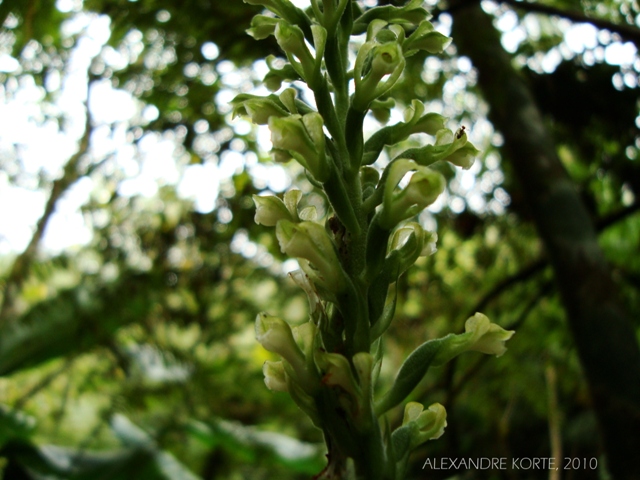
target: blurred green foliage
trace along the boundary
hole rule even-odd
[[[155,132],[179,143],[178,166],[217,164],[230,152],[241,155],[244,163],[227,179],[222,179],[213,211],[201,213],[171,185],[163,185],[153,197],[123,195],[119,187],[127,176],[106,159],[91,157],[74,178],[90,177],[95,189],[82,211],[94,233],[90,243],[59,254],[30,257],[14,303],[0,318],[0,478],[130,479],[291,479],[312,477],[324,465],[321,436],[288,399],[265,389],[260,368],[269,357],[254,340],[253,320],[259,310],[273,311],[293,321],[305,319],[307,302],[282,271],[282,257],[270,233],[254,223],[251,196],[268,188],[265,170],[249,167],[271,162],[259,148],[256,130],[238,130],[225,107],[225,90],[250,90],[259,78],[252,62],[278,50],[272,42],[256,42],[244,33],[257,9],[239,1],[103,0],[68,1],[4,0],[0,5],[0,49],[20,62],[19,69],[0,73],[4,98],[27,77],[43,87],[54,72],[64,75],[84,33],[64,34],[66,24],[81,15],[107,15],[112,35],[89,67],[88,82],[105,80],[159,111],[154,120],[105,125],[110,134],[123,128],[128,144],[139,154],[141,140]],[[518,186],[501,155],[502,140],[485,118],[487,107],[476,91],[474,73],[452,46],[436,65],[415,54],[394,95],[401,101],[417,94],[432,108],[477,131],[483,158],[475,173],[477,204],[450,170],[449,203],[421,220],[438,227],[438,253],[420,263],[398,282],[399,321],[394,324],[382,373],[387,382],[410,350],[424,340],[462,329],[464,320],[479,309],[503,327],[518,330],[505,357],[488,362],[478,355],[460,359],[423,380],[413,400],[444,403],[450,416],[444,437],[419,449],[410,478],[453,478],[454,471],[422,471],[426,457],[552,457],[548,423],[551,413],[560,415],[563,456],[601,459],[595,421],[577,357],[545,256]],[[563,162],[601,230],[600,239],[636,327],[640,318],[640,259],[638,89],[612,83],[613,76],[638,74],[638,59],[631,70],[588,60],[588,54],[611,43],[602,36],[594,48],[567,57],[550,73],[540,67],[539,58],[563,41],[558,18],[518,11],[520,25],[539,24],[539,35],[528,34],[514,53],[554,135]],[[640,19],[636,3],[553,1],[545,5],[622,23]],[[9,182],[50,191],[53,177],[30,178],[21,168],[20,150],[13,144],[0,158]],[[546,478],[549,472],[461,472],[457,478]],[[71,113],[45,108],[55,102],[57,90],[46,87],[41,118],[55,118],[63,131]],[[0,283],[6,303],[15,256],[0,258]],[[579,471],[573,478],[599,478],[597,471]],[[127,61],[110,62],[109,49],[120,52]],[[511,8],[495,3],[496,17]],[[321,212],[327,207],[319,194],[316,203]],[[557,404],[548,403],[551,390],[558,398]],[[445,26],[447,12],[437,10]]]

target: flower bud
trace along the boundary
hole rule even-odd
[[[439,195],[443,192],[446,184],[444,177],[438,172],[425,167],[419,166],[412,160],[400,159],[389,165],[390,170],[384,187],[383,200],[383,207],[380,213],[379,221],[382,228],[389,230],[403,220],[411,217],[419,213],[427,206],[434,202]],[[405,174],[415,170],[406,188],[397,191],[396,187]]]
[[[287,111],[283,109],[273,94],[269,97],[263,97],[247,94],[240,94],[235,97],[232,102],[233,108],[232,114],[234,118],[237,116],[246,116],[250,117],[252,122],[256,124],[263,125],[267,124],[270,116],[283,117],[288,115]]]
[[[261,345],[268,351],[278,354],[290,364],[297,373],[300,369],[304,370],[304,355],[298,346],[295,341],[289,324],[277,317],[262,312],[256,316],[255,328],[256,338]]]
[[[291,115],[285,118],[269,117],[269,127],[271,131],[271,139],[275,152],[281,155],[286,151],[309,171],[316,180],[323,182],[327,180],[330,174],[330,167],[325,152],[325,139],[323,129],[323,121],[320,114],[313,112],[303,116],[297,115]]]
[[[369,41],[359,50],[354,71],[354,76],[356,89],[352,102],[353,109],[363,112],[368,108],[371,102],[391,89],[400,76],[405,66],[405,62],[400,45],[395,42],[390,42],[380,45],[376,45]],[[370,70],[362,77],[364,66],[368,59],[370,59]],[[388,75],[387,79],[382,81],[383,77]]]
[[[465,333],[457,335],[449,335],[443,339],[444,342],[433,362],[433,366],[441,365],[460,354],[466,351],[477,351],[481,353],[490,354],[500,356],[505,353],[506,349],[505,342],[511,338],[515,332],[505,330],[498,325],[493,323],[484,315],[477,312],[474,316],[469,318],[465,324]]]
[[[403,198],[407,206],[415,204],[419,207],[412,215],[420,212],[425,207],[434,202],[439,195],[443,192],[445,185],[444,177],[438,172],[425,167],[420,167],[412,176],[407,186],[404,190]]]
[[[407,25],[417,25],[431,16],[422,6],[424,0],[412,0],[402,7],[386,6],[381,6],[370,9],[354,21],[354,34],[358,34],[363,33],[369,24],[376,19],[383,19],[387,23]]]
[[[425,234],[424,230],[417,222],[409,222],[395,230],[390,240],[389,251],[398,250],[405,246],[410,236],[413,235],[419,240],[417,242],[420,247],[420,252]]]
[[[335,353],[330,353],[324,352],[317,350],[315,357],[316,365],[324,374],[322,381],[325,385],[340,387],[357,399],[360,397],[360,389],[352,372],[351,367],[347,359],[342,355]]]
[[[408,23],[414,25],[418,24],[431,16],[422,6],[423,2],[422,0],[412,0],[405,5],[406,6],[400,8],[396,15],[387,19],[391,23],[399,23],[403,24]]]
[[[445,157],[445,160],[449,162],[466,170],[470,169],[474,162],[476,157],[480,152],[477,148],[470,143],[468,141],[465,145],[456,150],[451,154]]]
[[[297,80],[301,78],[300,74],[293,68],[291,64],[287,63],[281,68],[277,68],[276,56],[270,55],[265,59],[269,70],[263,79],[264,84],[268,90],[274,92],[280,89],[283,81],[290,81]]]
[[[321,150],[324,154],[325,146],[325,137],[323,129],[324,124],[322,116],[316,112],[312,112],[302,116],[302,122],[308,134],[311,138],[316,149]]]
[[[419,256],[424,256],[429,255],[435,252],[435,240],[433,240],[433,234],[426,232],[417,222],[409,222],[395,230],[391,238],[389,245],[389,252],[385,264],[385,269],[390,272],[395,272],[396,275],[400,274],[405,271],[415,263]]]
[[[391,42],[397,42],[398,38],[397,36],[392,30],[388,29],[384,29],[379,31],[375,37],[375,41],[379,43],[383,44]]]
[[[495,355],[499,357],[505,353],[507,349],[505,343],[508,340],[515,334],[515,331],[507,331],[498,325],[490,322],[486,316],[480,313],[476,313],[473,317],[469,318],[465,324],[465,332],[469,332],[473,334],[474,342],[470,345],[468,349],[482,353]]]
[[[468,138],[464,127],[462,127],[454,134],[451,130],[445,129],[439,131],[436,135],[436,147],[444,147],[439,156],[438,160],[442,159],[462,168],[467,169],[471,168],[475,158],[479,152],[472,144],[468,142]]]
[[[425,411],[422,404],[415,402],[409,402],[405,407],[403,422],[403,426],[414,424],[411,433],[410,448],[412,449],[429,440],[436,439],[441,437],[447,424],[446,419],[446,410],[441,404],[437,403],[433,404]]]
[[[254,219],[255,223],[266,226],[275,226],[279,220],[285,219],[294,221],[295,219],[282,201],[274,195],[264,196],[253,195],[253,200],[256,206],[256,211]]]
[[[264,382],[270,390],[275,391],[288,392],[285,370],[282,361],[266,361],[263,365]]]
[[[267,38],[271,35],[274,35],[276,26],[279,20],[276,18],[263,15],[255,15],[252,19],[251,24],[251,28],[246,31],[252,37],[257,40],[261,40]]]
[[[344,274],[332,242],[324,228],[316,223],[306,221],[296,224],[286,220],[280,220],[276,227],[276,234],[282,252],[292,257],[300,258],[308,260],[315,275],[315,282],[333,293],[337,293],[343,290],[345,286]]]
[[[305,42],[304,34],[298,26],[291,25],[285,21],[279,21],[274,32],[277,42],[282,49],[287,55],[292,64],[305,79],[309,81],[315,69],[315,61]],[[295,62],[291,56],[295,57],[299,63]]]
[[[374,19],[368,24],[367,30],[366,41],[369,42],[375,40],[379,32],[383,29],[388,25],[388,21],[381,19]]]
[[[313,221],[317,220],[317,211],[315,206],[311,205],[304,208],[299,212],[299,218],[304,221]]]
[[[403,44],[403,49],[407,55],[410,55],[418,50],[423,50],[434,54],[441,53],[452,40],[448,37],[435,30],[431,22],[425,20],[421,22],[417,29],[407,38]]]
[[[430,165],[441,160],[446,160],[457,166],[468,169],[473,165],[474,159],[479,152],[473,145],[468,142],[467,135],[463,126],[454,134],[450,129],[442,129],[437,132],[435,145],[427,145],[424,147],[408,149],[400,155],[415,159],[418,164],[425,166]]]

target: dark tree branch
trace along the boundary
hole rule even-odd
[[[490,302],[514,285],[529,279],[549,265],[548,257],[543,256],[514,274],[506,277],[500,281],[490,290],[485,294],[469,313],[467,317],[473,316],[476,312],[482,312]],[[640,201],[596,220],[595,225],[597,231],[600,232],[633,214],[640,210]]]
[[[490,291],[485,294],[467,316],[471,316],[476,312],[481,312],[494,299],[514,285],[529,279],[549,265],[548,258],[542,257],[516,273],[505,278],[496,284]],[[468,370],[464,374],[458,381],[453,384],[456,371],[458,365],[457,358],[448,363],[445,377],[443,383],[434,388],[444,388],[447,392],[447,402],[453,402],[468,380],[474,376],[482,367],[489,357],[483,356]],[[602,231],[640,210],[640,201],[599,219],[595,222],[597,231]],[[506,327],[507,330],[517,330],[524,322],[539,301],[551,292],[553,284],[550,280],[543,283],[538,293],[527,305],[516,321]]]
[[[505,278],[496,284],[490,291],[485,294],[467,316],[467,317],[471,317],[477,312],[482,312],[490,302],[512,286],[516,284],[527,280],[542,270],[548,265],[548,261],[546,257],[542,257],[516,273]]]
[[[582,12],[562,10],[553,6],[534,2],[529,2],[514,0],[499,0],[501,3],[509,5],[514,8],[530,12],[534,12],[566,18],[576,23],[590,23],[600,29],[604,29],[613,32],[618,33],[623,40],[632,42],[638,46],[640,43],[640,29],[628,24],[619,24],[603,19],[588,17]]]
[[[590,17],[581,12],[564,10],[550,5],[533,2],[514,0],[495,0],[500,3],[508,5],[513,8],[525,11],[538,13],[565,18],[575,23],[590,23],[600,29],[608,30],[613,33],[617,33],[625,41],[632,41],[636,46],[640,46],[640,29],[630,24],[618,24],[605,19]],[[467,6],[479,4],[479,0],[462,0],[452,4],[444,10],[434,9],[432,12],[436,19],[441,13],[446,12],[453,14],[457,11]]]
[[[52,372],[51,372],[40,380],[17,400],[12,407],[15,411],[19,411],[23,409],[29,400],[39,392],[48,386],[60,375],[66,372],[76,358],[74,356],[70,356],[56,369]]]
[[[601,433],[610,471],[616,479],[640,479],[640,464],[632,459],[640,448],[640,352],[632,322],[619,296],[618,287],[613,280],[610,268],[599,246],[596,231],[572,181],[559,160],[554,143],[544,124],[541,114],[525,82],[512,65],[512,57],[501,47],[500,34],[493,26],[492,19],[476,3],[454,11],[453,37],[460,53],[469,57],[479,72],[478,84],[491,108],[489,118],[504,137],[505,156],[511,163],[554,269],[555,278],[567,315],[567,319],[589,387]]]
[[[6,279],[2,302],[0,309],[0,326],[12,316],[16,299],[28,274],[29,269],[37,254],[38,248],[50,219],[55,210],[58,201],[72,184],[80,177],[78,167],[81,160],[88,150],[92,128],[91,118],[87,104],[86,109],[86,118],[84,134],[79,143],[78,151],[72,156],[64,167],[62,176],[53,182],[50,194],[45,206],[44,213],[38,221],[35,230],[29,243],[25,250],[16,258]]]
[[[629,216],[639,211],[640,211],[640,201],[616,211],[611,213],[603,217],[596,220],[595,225],[597,231],[600,232],[615,224],[616,223],[625,219]]]

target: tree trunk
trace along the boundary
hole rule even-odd
[[[632,323],[621,302],[609,267],[599,246],[594,226],[570,178],[560,162],[550,135],[545,128],[541,115],[522,77],[512,66],[512,59],[501,47],[500,36],[493,26],[491,17],[483,12],[478,3],[467,3],[452,10],[454,20],[453,37],[460,53],[469,57],[479,72],[479,85],[490,107],[490,119],[504,137],[505,156],[511,163],[537,227],[553,265],[556,280],[587,381],[601,432],[609,470],[616,479],[640,479],[640,464],[636,457],[640,449],[640,352]]]

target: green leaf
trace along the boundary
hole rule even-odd
[[[152,307],[157,296],[149,275],[141,274],[123,276],[118,284],[107,287],[93,288],[89,282],[81,288],[65,290],[52,299],[48,299],[36,305],[20,318],[20,322],[4,324],[0,328],[0,375],[7,375],[18,370],[34,366],[51,359],[92,348],[108,335],[112,334],[119,328],[144,318]],[[100,329],[96,331],[93,327],[96,318],[100,318]],[[128,298],[127,302],[122,302],[123,295]]]
[[[171,469],[166,461],[167,452],[158,452],[164,460],[158,461],[158,454],[143,448],[130,448],[108,451],[92,451],[67,448],[54,445],[37,446],[27,442],[12,441],[0,451],[0,455],[8,459],[8,464],[4,471],[6,478],[21,478],[79,480],[100,480],[105,479],[132,480],[199,480],[192,473],[188,476],[182,475],[184,468]]]
[[[5,444],[11,440],[27,440],[31,435],[35,426],[35,419],[19,411],[14,410],[5,405],[0,404],[0,448],[2,448]]]
[[[421,345],[412,352],[402,365],[391,389],[376,403],[375,410],[377,415],[380,416],[392,408],[398,405],[408,397],[413,390],[424,377],[441,347],[444,340],[448,337],[430,340]]]
[[[391,451],[389,457],[395,459],[395,478],[401,479],[405,478],[405,474],[410,453],[411,453],[411,430],[415,428],[413,425],[407,424],[398,428],[392,433],[389,448]]]
[[[256,462],[258,458],[267,457],[271,462],[283,465],[295,472],[306,474],[314,474],[323,468],[325,461],[323,457],[323,446],[305,443],[289,436],[274,432],[261,430],[257,428],[243,425],[239,423],[219,419],[208,424],[194,421],[189,424],[189,430],[196,438],[210,447],[219,446],[232,455],[241,457],[248,462]]]

